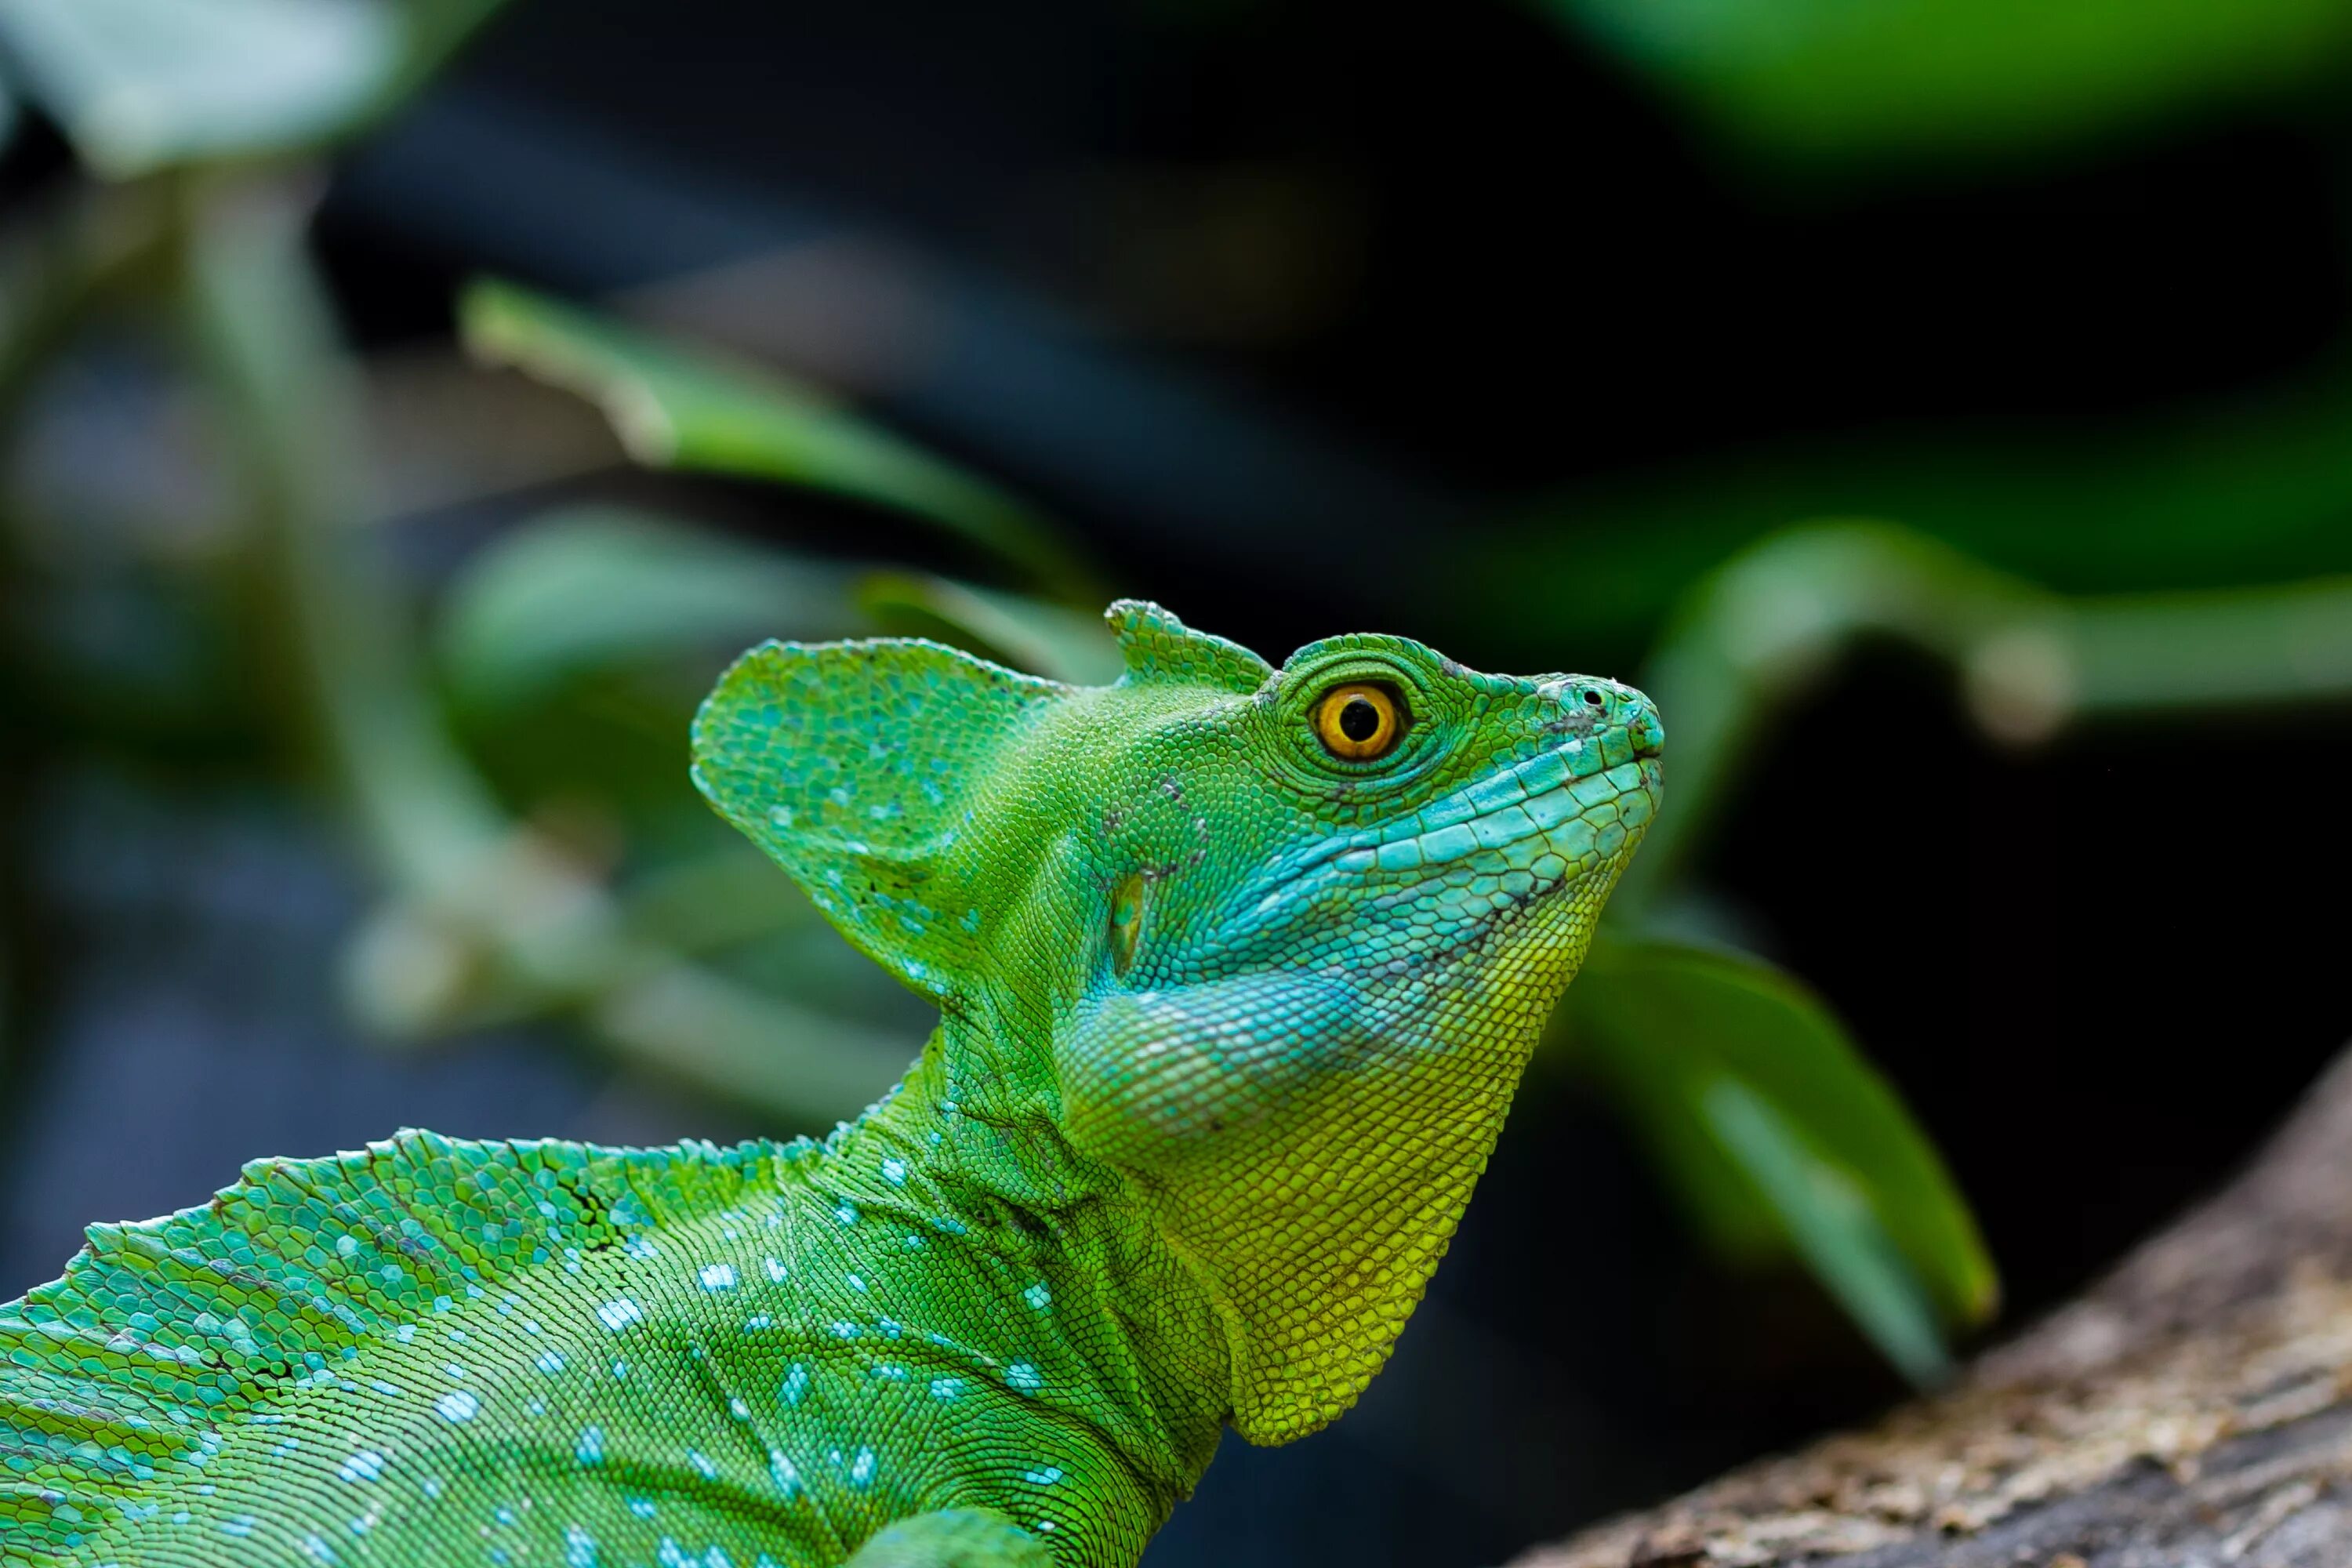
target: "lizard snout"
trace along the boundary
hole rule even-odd
[[[1547,686],[1547,691],[1577,716],[1574,721],[1589,725],[1594,732],[1622,731],[1634,757],[1662,756],[1665,732],[1654,704],[1640,690],[1612,681],[1590,679],[1572,679]]]
[[[1619,721],[1622,723],[1632,742],[1636,757],[1654,757],[1662,755],[1664,743],[1664,730],[1655,706],[1646,695],[1628,689],[1621,694]]]

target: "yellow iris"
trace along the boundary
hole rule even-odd
[[[1349,761],[1372,761],[1386,755],[1394,749],[1402,734],[1402,714],[1397,700],[1382,687],[1366,683],[1353,683],[1336,688],[1321,699],[1313,711],[1313,725],[1318,740],[1333,756]]]

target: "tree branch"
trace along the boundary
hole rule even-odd
[[[2081,1300],[1977,1363],[1952,1392],[1905,1407],[1871,1431],[1834,1436],[1796,1454],[1747,1467],[1654,1510],[1621,1519],[1521,1559],[1521,1568],[2338,1568],[2352,1562],[2352,1051],[2336,1061],[2248,1173],[2137,1252]],[[2023,1157],[2063,1162],[2065,1150],[2042,1150]]]

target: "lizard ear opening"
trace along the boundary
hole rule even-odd
[[[697,715],[692,734],[695,782],[719,812],[780,863],[850,942],[935,1002],[961,988],[976,973],[981,913],[947,861],[971,813],[970,794],[1004,746],[1069,688],[1008,670],[938,644],[911,638],[814,645],[769,642],[744,655],[721,679]]]

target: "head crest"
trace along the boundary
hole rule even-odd
[[[1255,653],[1225,638],[1191,629],[1171,613],[1152,602],[1122,599],[1112,604],[1105,616],[1116,637],[1126,666],[1126,680],[1132,684],[1161,683],[1211,686],[1240,695],[1253,695],[1275,671],[1265,661]]]

